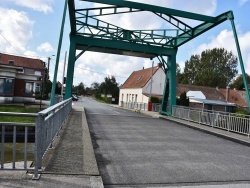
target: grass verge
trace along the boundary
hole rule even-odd
[[[26,113],[37,113],[41,110],[38,108],[29,107],[17,106],[10,106],[0,105],[0,112],[9,112]],[[35,122],[35,118],[34,117],[30,117],[14,116],[4,116],[0,115],[0,122],[11,122],[28,123],[33,123]]]

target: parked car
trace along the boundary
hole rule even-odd
[[[72,94],[72,100],[74,101],[78,101],[78,97],[76,95]]]

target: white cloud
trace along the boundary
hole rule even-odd
[[[210,42],[211,43],[205,43],[201,45],[196,49],[194,50],[193,54],[199,54],[203,51],[207,49],[218,48],[224,48],[229,51],[231,51],[237,56],[238,56],[235,42],[234,38],[233,33],[232,31],[224,30],[220,32],[218,36],[214,37]],[[250,74],[250,42],[249,44],[250,38],[250,32],[247,32],[243,34],[239,34],[238,37],[242,55],[246,73]],[[239,67],[239,72],[241,72],[240,68]]]
[[[54,51],[54,49],[49,42],[46,42],[42,44],[37,47],[37,50],[41,52],[44,51],[45,52],[49,52]]]
[[[250,0],[239,0],[239,2],[240,6],[241,6],[248,2]]]
[[[40,12],[48,13],[53,11],[52,6],[51,6],[54,1],[55,0],[11,0],[15,2],[15,4],[22,6],[27,7]]]
[[[1,34],[7,39],[5,41],[1,35],[0,38],[0,50],[8,52],[17,53],[17,50],[24,53],[26,51],[25,47],[28,43],[29,41],[32,37],[33,21],[31,21],[25,12],[19,12],[15,10],[11,9],[8,9],[0,8],[0,26],[1,24],[0,30]],[[10,41],[11,45],[8,43]]]
[[[82,82],[88,86],[89,86],[94,82],[99,82],[99,83],[103,82],[105,77],[110,76],[115,76],[116,80],[119,84],[123,84],[127,78],[133,71],[152,66],[152,62],[148,59],[125,56],[108,54],[101,53],[85,52],[79,59],[76,63],[76,66],[74,76],[74,84],[78,84],[78,83]],[[102,72],[104,74],[98,74]]]
[[[100,83],[104,81],[104,77],[108,75],[114,75],[119,83],[122,84],[133,71],[142,69],[143,67],[147,68],[152,66],[152,61],[148,59],[138,58],[132,57],[107,54],[86,52],[79,59],[76,64],[77,67],[81,67],[81,69],[75,67],[74,80],[74,84],[77,84],[81,82],[89,86],[94,82],[98,82]],[[118,14],[120,15],[104,16],[99,18],[110,23],[121,27],[127,29],[158,29],[165,28],[167,22],[152,13],[148,12],[138,12],[140,13]],[[213,15],[217,7],[217,0],[188,0],[190,1],[182,0],[178,1],[168,0],[158,0],[157,2],[154,0],[132,0],[132,1],[149,4],[170,8],[182,10],[192,12],[196,12],[202,14]],[[107,75],[98,74],[87,70],[93,70],[97,72],[101,72],[107,74]],[[108,6],[101,4],[94,4],[95,7]],[[180,66],[183,68],[185,62],[181,62]],[[154,59],[155,65],[159,62]]]

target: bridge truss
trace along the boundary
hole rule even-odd
[[[242,73],[247,94],[248,107],[250,104],[248,86],[241,53],[234,22],[233,11],[228,11],[218,16],[214,17],[178,10],[146,4],[122,0],[78,0],[84,2],[81,4],[87,6],[90,2],[95,3],[101,3],[106,5],[96,8],[90,7],[76,8],[75,0],[66,0],[65,5],[59,42],[52,90],[51,105],[54,103],[54,96],[56,85],[56,80],[61,44],[67,6],[68,8],[71,28],[70,37],[70,46],[68,62],[66,89],[65,95],[66,99],[71,97],[75,61],[85,52],[88,51],[132,56],[152,59],[157,57],[162,62],[166,75],[165,87],[163,95],[162,106],[160,112],[163,114],[171,115],[172,106],[176,104],[176,58],[178,47],[184,44],[225,21],[230,20],[233,31]],[[136,12],[149,12],[158,17],[171,26],[170,29],[142,30],[129,30],[104,21],[100,19],[104,16],[123,14],[130,14]],[[183,18],[199,22],[196,26],[191,26],[183,21]],[[76,54],[76,50],[81,50],[80,54]]]

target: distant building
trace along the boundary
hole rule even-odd
[[[166,74],[159,63],[158,66],[153,67],[153,70],[150,68],[134,71],[120,88],[119,99],[119,106],[122,106],[122,103],[126,102],[139,103],[148,103],[150,95],[153,96],[161,98],[163,93]],[[151,80],[152,82],[152,91],[151,88]],[[152,75],[152,80],[151,78]],[[150,93],[151,90],[151,95]]]
[[[40,93],[41,87],[42,78],[44,77],[45,69],[43,62],[41,60],[37,59],[30,58],[0,53],[0,103],[13,102],[33,102],[35,99],[35,93]]]
[[[190,100],[190,107],[197,108],[202,108],[210,110],[223,111],[232,112],[235,107],[239,107],[243,109],[247,109],[248,105],[246,100],[245,91],[241,91],[233,89],[229,89],[229,88],[225,89],[212,87],[198,86],[182,84],[178,84],[177,87],[177,97],[181,95],[185,91]]]

